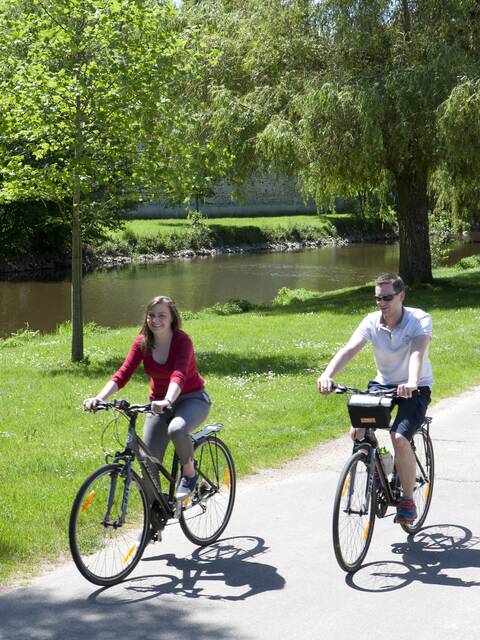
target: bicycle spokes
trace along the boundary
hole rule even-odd
[[[360,452],[352,456],[345,466],[338,483],[334,506],[333,527],[334,548],[337,559],[341,567],[348,571],[353,571],[360,565],[367,551],[372,536],[375,516],[373,487],[371,481],[372,467],[367,464],[365,456]]]
[[[207,438],[199,443],[195,449],[195,458],[197,471],[199,476],[195,490],[188,500],[183,502],[180,524],[186,536],[194,543],[203,545],[215,541],[225,528],[231,515],[235,494],[235,472],[232,459],[228,449],[216,436]]]
[[[134,568],[140,559],[147,537],[149,522],[147,499],[139,478],[133,471],[124,472],[124,466],[117,464],[111,464],[100,468],[89,477],[81,488],[74,503],[71,514],[69,532],[72,555],[79,570],[90,581],[100,585],[110,585],[120,581]]]

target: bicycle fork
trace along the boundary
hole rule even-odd
[[[127,510],[128,500],[132,477],[131,470],[131,462],[128,461],[121,472],[125,479],[122,500],[122,505],[120,515],[115,521],[111,522],[110,521],[111,512],[117,489],[117,485],[119,474],[115,472],[111,473],[111,478],[107,502],[106,511],[103,518],[102,523],[105,527],[119,528],[125,523]]]
[[[371,503],[371,494],[372,496],[374,478],[375,462],[375,453],[371,446],[368,453],[367,472],[367,479],[363,501],[359,509],[352,508],[352,498],[354,493],[357,470],[356,466],[351,470],[348,487],[348,497],[346,507],[343,511],[348,514],[353,514],[363,516],[368,514]]]

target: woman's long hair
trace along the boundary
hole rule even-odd
[[[148,315],[154,306],[160,303],[164,303],[169,307],[172,317],[171,328],[174,333],[180,330],[182,322],[180,315],[175,302],[173,299],[167,296],[157,296],[149,301],[145,309],[143,325],[140,333],[143,337],[142,338],[141,348],[144,354],[149,350],[153,350],[155,344],[154,335],[148,326],[147,319]]]

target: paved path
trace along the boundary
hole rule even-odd
[[[269,470],[240,483],[234,515],[223,539],[210,549],[198,550],[185,539],[177,525],[168,528],[162,543],[150,545],[143,560],[128,580],[112,589],[100,589],[83,580],[71,563],[32,581],[31,585],[11,590],[0,596],[0,639],[5,640],[107,640],[125,637],[132,639],[252,640],[339,639],[374,640],[379,637],[400,640],[414,637],[423,640],[480,639],[480,387],[450,401],[443,401],[429,412],[434,416],[433,435],[436,458],[436,486],[426,528],[410,539],[389,517],[377,522],[366,565],[350,578],[337,567],[332,550],[331,531],[332,500],[340,468],[351,450],[346,437],[319,447],[314,453],[279,470]]]

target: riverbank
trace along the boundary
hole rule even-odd
[[[229,218],[209,220],[194,217],[188,220],[139,220],[127,221],[122,229],[112,232],[97,244],[84,247],[83,263],[85,271],[93,271],[99,268],[129,264],[161,263],[180,258],[234,254],[297,251],[335,245],[341,246],[354,242],[393,242],[397,238],[390,226],[382,226],[379,221],[361,220],[352,214],[325,214],[320,216],[312,215],[247,218]],[[70,256],[41,255],[24,255],[0,258],[0,273],[14,273],[68,269],[70,265]]]
[[[252,474],[258,469],[279,465],[344,432],[347,425],[345,403],[337,397],[320,398],[315,389],[315,379],[339,345],[347,339],[361,317],[371,309],[371,285],[320,294],[303,290],[283,290],[271,306],[251,306],[233,303],[185,314],[185,328],[195,341],[200,372],[205,376],[214,404],[209,420],[225,423],[224,437],[231,448],[240,475]],[[85,331],[86,362],[74,365],[70,361],[70,335],[67,327],[61,327],[56,334],[42,335],[32,331],[23,331],[0,342],[2,418],[0,445],[2,449],[0,519],[0,582],[4,583],[15,575],[35,571],[41,561],[68,553],[67,530],[68,515],[75,492],[87,473],[104,462],[103,446],[109,452],[119,448],[114,424],[104,431],[112,416],[83,414],[81,407],[82,399],[97,392],[122,361],[139,327],[110,330],[89,324]],[[478,332],[480,317],[480,268],[463,271],[446,268],[435,272],[435,285],[407,289],[407,304],[425,308],[433,314],[434,330],[431,354],[435,375],[434,402],[480,383]],[[364,385],[373,371],[372,353],[365,349],[340,377],[345,384]],[[140,371],[120,395],[133,402],[145,401],[148,381]],[[118,426],[121,441],[125,425],[123,421]]]

